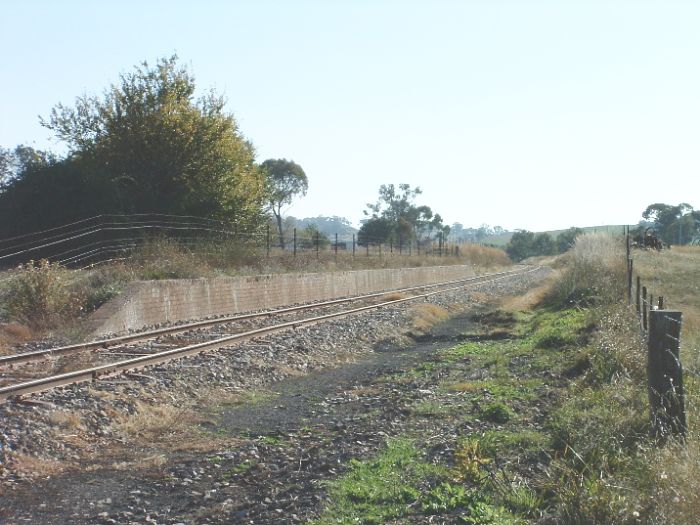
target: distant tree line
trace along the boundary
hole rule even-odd
[[[509,257],[514,261],[519,262],[529,257],[553,255],[566,252],[573,244],[577,236],[584,232],[581,228],[572,227],[554,237],[548,233],[535,233],[525,230],[519,230],[514,233],[506,247],[506,251]]]
[[[460,241],[465,241],[475,243],[481,243],[488,242],[489,237],[498,236],[513,233],[499,226],[491,226],[487,224],[482,224],[479,228],[465,227],[460,223],[454,223],[451,227],[450,235],[453,240]]]

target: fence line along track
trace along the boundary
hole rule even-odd
[[[95,380],[100,377],[154,365],[208,351],[216,350],[229,345],[233,342],[245,341],[261,335],[304,326],[310,326],[334,318],[338,318],[456,290],[470,284],[486,284],[517,275],[522,275],[539,270],[540,266],[532,268],[528,268],[490,274],[456,281],[388,291],[362,296],[288,308],[233,318],[223,318],[205,321],[116,338],[38,352],[44,356],[55,355],[57,350],[67,353],[103,347],[107,344],[115,344],[150,338],[167,333],[172,333],[244,319],[276,315],[293,311],[301,311],[316,307],[353,301],[416,289],[457,284],[451,287],[412,296],[308,318],[280,323],[207,341],[108,364],[27,381],[0,388],[0,404],[12,398],[43,391],[71,384]],[[23,353],[8,357],[22,357]],[[31,360],[41,359],[39,355]]]

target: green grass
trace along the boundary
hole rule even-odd
[[[258,462],[250,461],[245,461],[245,462],[238,464],[227,470],[221,475],[221,479],[225,481],[230,481],[236,477],[244,474],[256,466]]]
[[[413,514],[450,514],[458,517],[462,523],[478,525],[497,524],[514,525],[522,522],[500,505],[494,504],[490,497],[479,488],[471,487],[452,480],[449,472],[446,468],[429,463],[411,440],[397,439],[387,443],[386,448],[374,457],[365,461],[351,461],[349,472],[327,485],[331,502],[313,524],[317,525],[346,524],[381,524]]]
[[[537,430],[528,428],[513,430],[490,430],[484,433],[480,439],[480,446],[485,455],[492,457],[514,457],[522,459],[524,457],[537,455],[549,448],[550,438],[548,434],[541,430]]]
[[[481,430],[456,438],[454,460],[446,462],[441,458],[429,459],[419,431],[412,439],[400,437],[389,442],[384,450],[366,461],[352,461],[346,473],[328,484],[330,502],[314,524],[319,525],[335,524],[400,522],[406,516],[418,514],[434,514],[458,516],[462,523],[524,523],[552,504],[551,494],[537,488],[544,485],[541,480],[532,478],[531,465],[546,463],[564,438],[556,439],[554,427],[532,426],[539,413],[534,407],[554,388],[565,389],[565,379],[552,386],[540,372],[562,370],[581,353],[581,346],[588,342],[592,316],[591,311],[579,310],[554,311],[550,309],[508,317],[512,337],[502,340],[473,340],[437,352],[432,358],[392,378],[398,381],[412,380],[430,387],[436,397],[414,403],[410,411],[417,420],[433,420],[433,424],[466,424]],[[575,421],[560,418],[569,430]]]
[[[420,453],[409,440],[396,440],[388,443],[387,448],[375,457],[365,462],[350,461],[350,469],[344,476],[329,484],[329,493],[332,503],[315,524],[357,523],[378,524],[409,513],[410,505],[417,503],[421,496],[421,487],[444,476],[444,471],[433,465],[422,461]]]

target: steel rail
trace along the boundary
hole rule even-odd
[[[0,388],[0,404],[12,398],[43,391],[70,384],[96,380],[100,377],[163,363],[172,360],[219,349],[229,345],[233,342],[240,342],[265,334],[306,326],[310,326],[330,319],[343,317],[367,311],[418,299],[463,288],[463,285],[446,289],[361,307],[304,319],[286,322],[256,329],[178,348],[166,350],[155,354],[133,358],[113,363],[28,381]],[[510,272],[506,275],[501,275],[495,278],[479,282],[474,284],[486,284],[510,277],[514,272]],[[537,267],[514,274],[524,274],[536,271],[541,267]]]
[[[19,353],[6,356],[0,356],[0,367],[16,365],[89,350],[105,348],[126,343],[148,340],[164,335],[173,335],[194,329],[207,327],[257,318],[281,315],[322,307],[375,298],[394,293],[399,293],[439,286],[445,286],[460,283],[466,283],[501,275],[505,276],[519,273],[522,270],[511,270],[504,272],[500,272],[439,283],[409,287],[345,298],[248,314],[230,316],[193,322],[164,328],[131,334],[48,349]]]

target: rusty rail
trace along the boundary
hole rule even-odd
[[[151,355],[138,357],[113,363],[24,382],[0,388],[0,402],[4,402],[11,398],[48,390],[61,386],[94,380],[104,376],[163,363],[168,361],[222,348],[232,343],[248,340],[258,336],[288,329],[295,329],[302,326],[308,326],[331,319],[343,317],[371,310],[393,305],[459,289],[468,284],[485,284],[516,275],[537,271],[540,267],[496,273],[461,281],[461,285],[399,299],[304,319],[286,322],[223,337],[213,340],[159,352]],[[296,309],[308,309],[309,305],[292,308]],[[371,296],[384,295],[391,292],[383,292]],[[253,315],[275,315],[271,312],[266,314],[250,314]],[[349,299],[336,300],[341,302]]]
[[[84,351],[105,348],[132,342],[144,341],[164,335],[172,335],[196,329],[234,322],[278,315],[282,315],[312,309],[380,297],[393,293],[409,292],[415,290],[461,283],[468,283],[495,276],[516,274],[521,270],[510,270],[508,271],[433,284],[410,287],[339,299],[248,314],[229,316],[192,322],[184,324],[100,340],[92,341],[48,349],[14,354],[6,356],[0,356],[0,367],[16,365]]]

